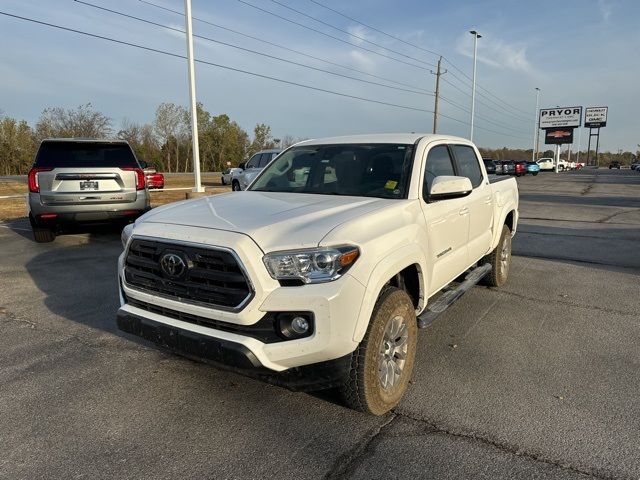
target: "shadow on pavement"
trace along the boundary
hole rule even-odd
[[[640,243],[640,228],[631,225],[627,228],[622,228],[605,223],[599,228],[571,228],[559,226],[537,225],[521,223],[513,243],[513,254],[526,257],[541,258],[568,263],[583,262],[594,268],[627,273],[640,276],[640,256],[636,253],[637,247]]]

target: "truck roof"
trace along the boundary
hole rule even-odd
[[[342,144],[357,143],[366,144],[373,144],[377,143],[384,144],[413,144],[423,137],[432,140],[461,141],[468,142],[468,140],[461,137],[437,134],[415,133],[384,133],[382,134],[369,134],[342,136],[313,139],[300,142],[296,145]]]
[[[41,141],[44,142],[57,142],[92,143],[100,143],[123,144],[128,144],[127,140],[117,139],[102,139],[87,137],[64,137],[62,138],[46,138]]]

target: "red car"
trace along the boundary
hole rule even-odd
[[[515,161],[514,164],[514,175],[518,177],[527,174],[527,171],[526,162],[522,161]]]
[[[164,174],[155,172],[153,173],[147,173],[145,177],[146,179],[146,184],[148,189],[164,189]]]

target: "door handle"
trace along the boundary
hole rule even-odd
[[[489,196],[485,198],[485,203],[490,204],[492,203],[492,196]]]
[[[459,211],[459,215],[467,215],[469,213],[469,209],[468,207],[464,207]]]

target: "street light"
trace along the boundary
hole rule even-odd
[[[477,54],[477,40],[482,37],[477,31],[471,29],[470,33],[474,36],[474,48],[473,67],[472,90],[471,110],[470,133],[470,140],[473,141],[474,120],[475,102],[476,80]]]
[[[199,152],[197,115],[195,80],[195,72],[193,52],[192,18],[191,7],[191,0],[185,0],[185,13],[186,33],[189,81],[191,124],[193,159],[195,182],[193,192],[199,193],[204,192],[201,182]]]
[[[537,157],[537,134],[539,129],[538,122],[539,97],[540,93],[540,88],[536,87],[536,105],[534,115],[534,134],[533,139],[532,158],[532,162],[535,162]]]

